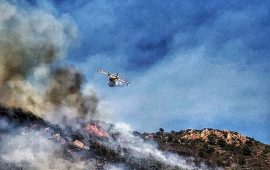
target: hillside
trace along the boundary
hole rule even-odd
[[[83,170],[90,169],[175,169],[182,169],[182,165],[179,167],[177,162],[166,162],[167,158],[165,158],[161,152],[151,145],[144,144],[142,139],[131,134],[126,134],[130,137],[125,136],[119,131],[115,130],[113,125],[98,121],[91,120],[86,122],[83,120],[73,120],[73,122],[69,122],[65,125],[60,125],[52,124],[37,116],[30,112],[26,112],[19,108],[8,108],[0,106],[0,119],[1,123],[0,130],[0,165],[1,169],[6,170],[15,169],[19,170],[40,169],[55,169],[59,170],[72,169],[79,169]],[[184,167],[194,167],[193,165],[183,164]],[[143,152],[142,149],[148,149],[150,152]]]
[[[122,169],[224,169],[267,169],[270,165],[270,146],[261,143],[249,137],[243,136],[236,132],[216,130],[212,129],[194,130],[189,129],[170,133],[166,132],[161,128],[159,132],[155,133],[142,133],[135,132],[129,133],[120,131],[115,129],[114,125],[99,121],[90,120],[92,121],[75,120],[71,123],[69,122],[65,125],[59,125],[53,124],[31,113],[15,108],[8,108],[0,106],[0,119],[1,123],[0,130],[1,135],[0,140],[0,163],[1,169],[82,169],[111,169],[115,168]],[[30,154],[30,159],[26,156]]]
[[[153,140],[157,142],[160,149],[177,153],[177,154],[182,155],[190,156],[195,158],[194,162],[199,162],[204,161],[208,165],[212,167],[216,166],[223,167],[226,169],[268,169],[270,166],[270,145],[267,145],[255,140],[256,139],[241,135],[237,132],[207,128],[200,130],[196,130],[190,129],[186,130],[182,130],[178,132],[173,131],[169,133],[165,131],[161,128],[159,132],[155,133],[144,133],[143,135],[145,140]]]

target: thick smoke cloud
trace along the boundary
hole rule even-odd
[[[81,86],[83,81],[83,77],[82,74],[75,70],[70,68],[69,69],[65,68],[60,68],[53,72],[52,79],[50,85],[50,90],[49,88],[46,94],[46,99],[51,103],[56,106],[65,106],[67,107],[71,105],[72,106],[76,108],[79,113],[86,114],[89,112],[94,115],[97,111],[97,107],[98,99],[95,95],[90,96],[90,95],[86,96],[86,95],[82,93],[82,88]]]
[[[81,86],[84,80],[83,76],[77,70],[67,67],[57,68],[57,62],[60,63],[65,56],[68,48],[76,37],[76,28],[68,21],[67,17],[57,18],[44,10],[36,8],[20,6],[16,3],[12,4],[5,1],[1,1],[0,8],[3,14],[0,17],[0,102],[5,105],[19,107],[36,113],[40,115],[47,114],[61,107],[69,107],[76,110],[74,112],[86,115],[89,113],[94,115],[97,111],[98,98],[91,91],[87,94],[83,96]]]
[[[15,79],[26,79],[28,75],[32,72],[34,68],[42,64],[50,64],[61,57],[64,51],[64,48],[68,47],[69,41],[75,36],[68,30],[72,28],[65,28],[65,25],[58,21],[51,15],[39,10],[28,12],[18,8],[6,2],[1,2],[1,11],[5,14],[0,18],[1,39],[0,43],[1,53],[1,86],[7,81]]]
[[[48,65],[61,57],[62,49],[66,46],[64,42],[70,38],[73,36],[63,33],[64,26],[49,14],[39,10],[28,12],[2,0],[2,2],[0,7],[5,15],[1,16],[0,29],[1,38],[0,41],[0,48],[1,52],[0,56],[1,60],[0,67],[0,75],[1,79],[0,83],[1,93],[1,102],[9,106],[13,106],[17,104],[17,106],[24,107],[28,105],[33,98],[33,103],[35,102],[35,93],[32,88],[28,83],[27,80],[34,70],[36,68],[42,65]],[[20,99],[26,95],[28,96],[25,101]],[[34,97],[30,98],[32,94]]]

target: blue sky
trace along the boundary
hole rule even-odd
[[[168,131],[190,128],[203,128],[207,127],[234,130],[255,138],[266,143],[270,143],[270,101],[270,1],[204,1],[152,0],[146,1],[138,0],[116,1],[104,0],[92,0],[64,1],[58,0],[41,2],[33,0],[29,0],[24,4],[38,7],[48,11],[59,17],[66,16],[76,28],[78,36],[69,51],[65,62],[73,65],[82,71],[86,76],[86,86],[93,88],[101,99],[101,104],[100,108],[103,112],[105,117],[114,122],[121,121],[129,123],[135,130],[144,131],[157,131],[160,126]],[[113,72],[120,72],[123,76],[131,81],[131,86],[123,88],[113,89],[107,87],[105,78],[95,73],[97,66]]]

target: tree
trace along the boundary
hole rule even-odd
[[[211,134],[208,136],[209,144],[214,145],[215,145],[217,136],[215,134]]]
[[[164,129],[163,128],[159,128],[159,130],[162,134],[164,131]]]

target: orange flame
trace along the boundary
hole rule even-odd
[[[88,124],[85,128],[86,131],[93,135],[100,137],[108,137],[109,135],[103,130],[97,127],[96,124]]]

